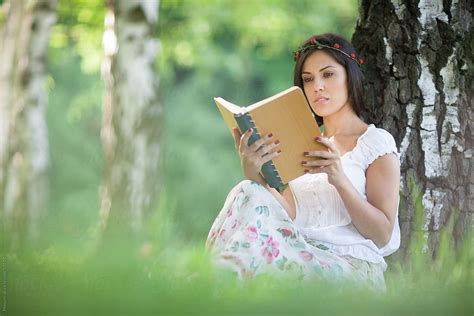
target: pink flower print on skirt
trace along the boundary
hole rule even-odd
[[[206,244],[206,248],[210,251],[213,259],[216,264],[236,272],[240,278],[249,278],[260,274],[267,273],[278,276],[285,276],[290,272],[299,274],[299,278],[311,280],[323,278],[328,281],[351,280],[366,284],[375,290],[386,290],[382,266],[348,256],[340,256],[334,253],[324,244],[314,240],[307,240],[298,230],[282,206],[269,191],[259,184],[245,179],[230,191],[222,209],[215,220],[210,230]]]
[[[266,260],[267,264],[271,264],[273,260],[273,258],[277,258],[279,254],[278,246],[278,242],[274,241],[272,237],[270,236],[267,240],[265,245],[262,249],[262,255]]]

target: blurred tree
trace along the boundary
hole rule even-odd
[[[27,238],[36,239],[39,233],[38,228],[39,216],[46,206],[47,190],[47,171],[49,163],[47,128],[45,121],[45,108],[47,103],[46,82],[46,57],[50,28],[56,19],[56,0],[12,0],[2,4],[2,13],[0,29],[0,182],[0,202],[2,221],[9,230],[8,243],[14,250],[22,246]]]
[[[412,228],[414,207],[409,190],[409,181],[412,177],[420,187],[425,214],[426,246],[433,254],[439,242],[439,232],[447,223],[453,212],[460,210],[455,229],[455,240],[459,242],[472,222],[474,175],[472,167],[473,133],[472,101],[474,88],[473,63],[474,24],[472,20],[472,1],[423,1],[415,2],[402,0],[394,1],[364,1],[360,2],[360,19],[353,38],[354,44],[366,58],[365,71],[367,82],[365,93],[366,109],[364,114],[367,120],[387,128],[394,134],[401,148],[402,160],[402,201],[408,207],[402,207],[400,217],[402,232],[402,250],[406,248]]]
[[[101,227],[111,226],[107,231],[119,227],[137,232],[141,230],[146,213],[157,206],[156,202],[161,182],[160,168],[162,121],[162,107],[157,96],[158,77],[154,70],[154,66],[158,45],[153,33],[153,28],[158,18],[158,0],[111,0],[106,2],[109,9],[105,17],[105,30],[103,36],[103,44],[105,56],[102,66],[102,74],[106,88],[103,107],[103,122],[101,134],[103,141],[105,162],[101,192]]]

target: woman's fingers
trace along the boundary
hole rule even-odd
[[[259,157],[262,157],[269,153],[273,151],[274,148],[278,146],[279,142],[278,140],[276,141],[271,143],[267,145],[262,145],[260,149],[256,152]]]
[[[324,168],[310,168],[312,169],[307,169],[306,168],[305,173],[315,174],[322,173],[326,173],[326,172]]]
[[[248,141],[252,134],[252,129],[249,129],[241,136],[240,143],[241,152],[244,152],[246,148],[248,148],[250,152],[258,152],[262,156],[267,153],[272,149],[273,149],[275,145],[278,145],[279,141],[274,142],[270,144],[267,143],[273,138],[273,135],[270,133],[259,139],[252,144],[251,145],[243,146],[241,145],[244,144],[244,145],[248,144]]]
[[[239,148],[242,153],[243,149],[248,147],[248,141],[253,132],[251,128],[244,133],[242,135],[240,139],[240,143]]]
[[[327,159],[321,159],[317,160],[304,160],[300,163],[304,166],[307,167],[325,167],[330,165],[333,164],[333,160]]]
[[[235,143],[235,147],[238,151],[240,144],[240,140],[242,136],[239,129],[237,128],[233,128],[232,130]]]
[[[332,159],[336,157],[336,154],[332,152],[324,151],[307,151],[303,153],[304,156],[309,157],[316,157],[326,159]]]
[[[267,143],[273,138],[273,134],[272,133],[268,133],[270,134],[267,134],[256,141],[251,145],[249,147],[252,151],[256,151],[261,147]]]
[[[320,143],[324,145],[330,149],[330,151],[335,153],[339,154],[339,152],[332,142],[327,138],[321,137],[316,137],[315,140]]]
[[[272,160],[280,155],[281,155],[282,151],[281,150],[277,150],[277,151],[272,152],[262,157],[260,161],[261,165],[262,165],[267,162],[271,160]]]

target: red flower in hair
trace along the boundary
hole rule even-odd
[[[296,61],[301,57],[302,53],[306,52],[309,48],[310,50],[317,49],[322,49],[324,48],[336,50],[356,62],[359,66],[365,63],[364,58],[357,58],[356,52],[350,54],[343,50],[342,49],[340,43],[335,43],[327,45],[321,43],[317,40],[316,36],[313,36],[302,46],[298,48],[298,50],[293,52],[293,56],[295,61]]]

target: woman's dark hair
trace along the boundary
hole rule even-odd
[[[348,96],[354,111],[359,116],[363,106],[362,92],[363,90],[363,75],[358,63],[342,53],[334,49],[328,48],[321,48],[336,60],[341,65],[345,68],[348,80]],[[333,47],[337,42],[340,46],[339,49],[349,54],[357,54],[351,43],[342,36],[330,33],[324,33],[326,34],[315,35],[304,42],[300,47],[310,46],[306,49],[301,51],[296,61],[294,69],[294,85],[300,87],[304,92],[303,81],[301,75],[304,63],[307,57],[317,50],[319,50],[317,47],[309,45],[312,38],[316,39],[319,43]],[[318,123],[322,123],[322,118],[315,114]]]

